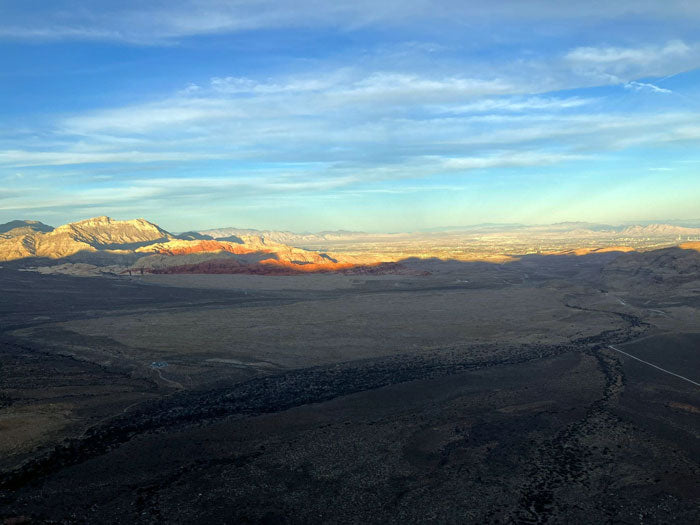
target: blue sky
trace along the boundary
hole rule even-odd
[[[119,218],[146,217],[171,230],[231,226],[309,231],[342,228],[375,231],[401,231],[492,222],[548,223],[572,220],[612,223],[700,219],[700,3],[696,1],[529,1],[471,2],[300,0],[294,1],[24,1],[0,2],[0,221],[29,217],[54,224],[105,214]]]

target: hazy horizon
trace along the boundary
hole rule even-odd
[[[293,230],[281,228],[261,228],[254,225],[221,224],[185,229],[177,229],[171,228],[167,225],[153,221],[146,216],[122,217],[109,216],[110,219],[117,221],[125,221],[141,219],[151,222],[171,233],[177,234],[192,231],[203,231],[229,229],[288,232],[301,235],[310,234],[340,232],[378,234],[429,233],[435,233],[476,229],[483,228],[498,231],[523,228],[543,228],[567,225],[581,225],[582,230],[588,227],[603,228],[622,228],[638,226],[665,225],[688,228],[700,228],[700,219],[690,219],[686,220],[670,219],[658,221],[633,221],[618,223],[600,223],[572,220],[553,223],[497,223],[489,222],[459,225],[440,226],[409,230],[392,230],[370,229],[361,230],[346,228],[327,229],[321,226],[312,230]],[[36,221],[52,227],[83,221],[106,216],[104,215],[94,215],[89,217],[80,217],[60,223],[55,223],[35,217],[14,218],[0,224],[1,225],[8,224],[14,221]]]

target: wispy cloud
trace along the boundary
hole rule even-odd
[[[694,136],[697,113],[668,110],[662,113],[630,114],[591,110],[604,102],[596,97],[518,94],[523,87],[505,80],[451,76],[435,77],[388,72],[364,74],[354,69],[340,69],[318,74],[315,79],[305,74],[258,80],[240,77],[217,77],[193,90],[190,84],[158,101],[86,112],[61,118],[42,131],[42,139],[32,139],[31,147],[6,147],[0,151],[0,166],[8,167],[122,163],[241,161],[273,164],[286,162],[359,163],[367,172],[382,164],[399,165],[409,174],[411,165],[426,157],[463,158],[487,168],[510,165],[497,159],[500,151],[557,149],[553,155],[518,154],[522,165],[531,166],[569,160],[582,151],[613,150],[653,141],[670,142]],[[630,91],[667,92],[648,82],[631,81],[624,86]],[[20,145],[21,141],[8,139],[7,144]],[[436,164],[447,169],[449,162]]]
[[[210,153],[204,154],[177,152],[111,151],[98,151],[89,153],[77,151],[37,151],[15,150],[0,151],[0,166],[12,167],[47,166],[57,166],[83,164],[110,163],[135,163],[173,161],[188,161],[207,158],[217,158]]]
[[[582,76],[594,79],[603,84],[620,83],[627,83],[640,78],[654,76],[665,76],[699,66],[698,52],[700,48],[695,42],[691,45],[681,40],[673,40],[661,45],[647,45],[635,47],[576,47],[565,54],[565,60],[571,67],[573,72]]]
[[[662,88],[654,84],[633,81],[625,84],[624,88],[636,91],[648,92],[664,94],[670,94],[674,91],[668,89]]]
[[[492,98],[482,99],[468,104],[451,106],[446,106],[439,108],[445,112],[454,113],[469,113],[506,112],[520,112],[546,110],[563,110],[577,108],[590,104],[595,100],[576,97],[561,98],[549,97],[502,97],[500,98]]]
[[[217,92],[229,94],[264,94],[287,93],[296,93],[321,90],[326,89],[336,84],[340,75],[336,75],[336,79],[330,78],[325,79],[316,77],[309,76],[306,78],[297,78],[284,80],[276,82],[274,81],[261,82],[245,77],[234,77],[230,76],[222,78],[218,77],[212,78],[210,82],[213,90]]]
[[[648,64],[680,56],[687,56],[692,50],[688,45],[681,41],[673,41],[661,46],[652,46],[632,48],[628,47],[579,47],[572,50],[567,53],[566,58],[572,62],[594,64]]]
[[[699,19],[700,11],[696,3],[682,0],[668,0],[664,3],[623,0],[616,2],[566,2],[554,3],[544,0],[531,0],[525,3],[519,0],[504,0],[487,4],[475,1],[447,0],[436,6],[428,0],[397,1],[339,0],[332,2],[305,0],[288,1],[250,0],[243,2],[223,2],[219,0],[172,0],[168,2],[146,3],[134,0],[124,0],[116,4],[106,0],[91,2],[92,9],[78,8],[69,0],[56,0],[29,11],[7,3],[0,8],[4,22],[0,29],[0,38],[25,39],[117,40],[140,44],[160,44],[190,36],[229,33],[258,29],[286,27],[333,27],[347,30],[378,25],[403,26],[435,21],[445,25],[456,21],[480,23],[494,18],[536,21],[595,19],[615,19],[622,16],[647,17],[651,19]],[[609,58],[617,54],[612,51],[603,56]]]
[[[486,157],[474,157],[452,158],[441,159],[440,163],[443,167],[448,169],[463,170],[502,167],[543,166],[556,164],[567,161],[579,160],[586,157],[581,155],[533,152],[510,152]]]
[[[9,99],[25,103],[26,115],[8,104],[0,131],[0,182],[14,190],[2,193],[4,210],[70,207],[134,210],[137,206],[206,208],[210,202],[246,205],[344,196],[404,195],[422,187],[443,191],[460,187],[460,181],[506,179],[513,173],[537,174],[540,185],[555,177],[562,181],[642,146],[651,153],[699,140],[700,107],[692,104],[692,76],[682,73],[700,67],[700,44],[696,32],[700,14],[698,2],[566,2],[506,0],[500,2],[408,0],[319,2],[315,0],[227,2],[208,0],[95,2],[78,10],[72,0],[56,0],[35,9],[5,3],[0,6],[0,44],[11,50],[55,50],[60,60],[41,71],[27,60],[26,72],[9,70],[2,73]],[[84,83],[85,73],[64,73],[66,48],[75,46],[78,57],[100,55],[92,69],[126,63],[113,92],[95,93],[110,82],[104,69]],[[649,178],[654,171],[641,161],[634,165]],[[92,42],[57,46],[56,41]],[[655,157],[652,161],[662,166],[670,161]],[[639,30],[653,24],[659,31]],[[19,170],[23,178],[9,178]]]

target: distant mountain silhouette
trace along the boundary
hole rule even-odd
[[[0,225],[0,234],[4,234],[8,236],[16,236],[34,232],[44,232],[44,233],[52,231],[54,228],[39,221],[27,220],[14,220]]]

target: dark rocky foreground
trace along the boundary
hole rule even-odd
[[[308,370],[251,381],[229,390],[179,394],[100,425],[82,438],[69,441],[1,478],[4,516],[30,516],[37,522],[79,523],[348,522],[400,522],[433,519],[443,522],[695,522],[698,470],[693,451],[682,434],[671,437],[635,419],[644,408],[624,398],[625,377],[618,359],[603,350],[580,351],[570,348],[538,348],[504,360],[472,362],[460,359],[393,360]]]
[[[630,313],[618,314],[622,327],[560,345],[487,344],[449,348],[270,373],[228,385],[164,392],[154,382],[112,368],[33,347],[7,333],[1,339],[3,391],[13,392],[0,400],[6,407],[18,402],[15,394],[30,388],[75,388],[82,380],[90,390],[107,383],[119,388],[120,395],[147,394],[146,400],[112,407],[97,403],[101,413],[86,429],[37,449],[0,472],[0,516],[9,523],[378,523],[382,522],[501,523],[694,523],[698,522],[699,447],[697,433],[698,388],[610,352],[606,346],[636,340],[640,349],[664,347],[668,363],[697,363],[697,338],[649,339],[649,324]],[[161,310],[188,303],[208,307],[233,301],[296,301],[296,296],[247,297],[154,287],[146,291],[123,282],[99,280],[95,283],[118,304]],[[3,314],[15,327],[38,322],[35,307],[50,315],[83,318],[96,304],[84,295],[66,300],[84,281],[59,278],[49,280],[73,309],[28,300]]]

